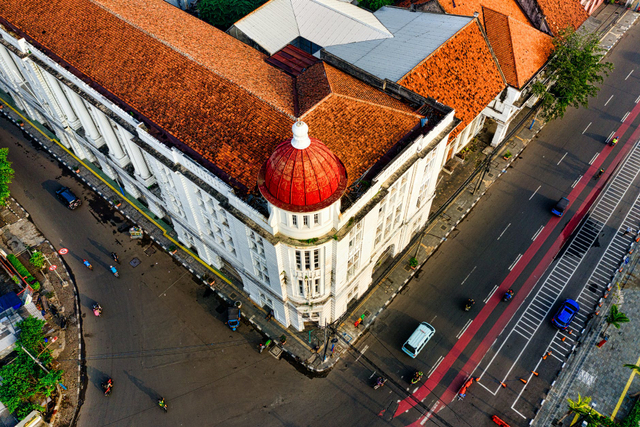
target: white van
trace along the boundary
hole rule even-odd
[[[435,332],[435,328],[426,322],[422,322],[418,327],[412,334],[402,347],[403,351],[413,358],[415,358],[421,351],[434,334]]]

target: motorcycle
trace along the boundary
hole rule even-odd
[[[378,377],[374,386],[374,389],[377,389],[381,387],[385,384],[387,380],[386,378]]]
[[[158,403],[161,408],[166,412],[168,411],[168,406],[165,401],[164,398],[160,398],[159,400],[158,398]]]
[[[423,372],[421,371],[417,371],[411,380],[411,384],[415,384],[419,382],[423,376]]]
[[[605,171],[603,168],[600,168],[596,175],[596,179],[600,178]]]
[[[614,146],[617,144],[619,137],[617,136],[615,136],[610,140],[609,145],[613,147]]]
[[[113,386],[113,381],[110,377],[106,382],[102,384],[102,388],[104,389],[104,394],[105,396],[109,396],[111,393]]]
[[[102,312],[102,308],[98,303],[94,303],[92,307],[93,312],[96,317],[100,317]]]
[[[476,302],[472,299],[469,299],[466,303],[464,309],[466,312],[470,311],[472,307],[475,303]]]
[[[512,289],[510,289],[506,291],[503,297],[503,301],[507,302],[513,298],[514,292]]]
[[[113,273],[116,278],[119,278],[119,274],[117,270],[114,266],[111,266],[109,267],[111,272]]]
[[[83,263],[88,269],[93,270],[93,266],[85,259],[83,259]]]
[[[119,264],[120,263],[118,258],[117,253],[113,252],[112,251],[111,256],[115,262]]]

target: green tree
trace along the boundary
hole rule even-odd
[[[566,414],[556,423],[559,424],[568,416],[573,413],[583,415],[589,415],[593,410],[590,405],[591,401],[591,397],[584,396],[584,398],[578,393],[578,399],[576,400],[567,399],[568,403],[568,410]]]
[[[31,256],[29,261],[34,267],[38,269],[42,269],[44,267],[45,261],[44,255],[39,251],[35,251]]]
[[[554,48],[552,56],[547,66],[542,73],[542,79],[532,84],[532,92],[541,98],[541,112],[544,119],[551,120],[563,117],[567,107],[572,106],[578,108],[582,106],[587,107],[589,98],[595,96],[600,89],[595,85],[602,82],[613,66],[610,62],[601,62],[605,52],[599,45],[599,37],[594,33],[577,33],[572,28],[568,28],[563,31],[553,40]]]
[[[374,12],[384,6],[395,4],[393,0],[362,0],[358,2],[358,6],[365,8],[373,12]]]
[[[224,31],[225,31],[240,19],[253,11],[266,2],[266,0],[199,0],[197,4],[200,18]]]
[[[622,323],[627,323],[631,320],[625,314],[619,311],[617,305],[613,304],[610,309],[610,311],[606,319],[607,325],[604,332],[606,332],[608,328],[612,325],[618,329],[619,329]]]
[[[34,317],[30,317],[20,322],[18,322],[16,326],[20,331],[16,344],[23,347],[32,354],[37,354],[41,352],[41,349],[44,343],[44,335],[43,328],[45,324],[45,320],[40,320]]]
[[[6,199],[10,196],[9,185],[11,183],[14,176],[14,171],[11,167],[12,162],[8,161],[8,148],[0,148],[0,206],[6,206]]]
[[[632,364],[625,364],[622,366],[629,368],[635,372],[636,374],[640,375],[640,366]]]

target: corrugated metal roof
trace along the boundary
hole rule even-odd
[[[380,22],[372,13],[351,4],[342,2],[338,0],[272,0],[241,20],[235,23],[236,27],[261,46],[271,54],[276,52],[300,35],[315,44],[324,47],[341,44],[392,37],[391,33]]]
[[[396,81],[400,79],[472,20],[474,18],[442,14],[419,12],[414,12],[404,9],[389,7],[383,7],[374,14],[383,25],[393,34],[393,38],[344,44],[325,47],[326,51],[378,77]]]

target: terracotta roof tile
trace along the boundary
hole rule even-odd
[[[541,9],[552,33],[556,36],[563,30],[569,27],[576,29],[590,16],[578,0],[536,0]]]
[[[423,96],[429,96],[446,105],[453,107],[456,111],[456,117],[461,118],[461,124],[451,133],[450,140],[452,140],[504,89],[505,85],[494,59],[481,32],[478,22],[474,19],[398,82],[403,86]]]
[[[532,26],[529,20],[518,4],[516,0],[438,0],[441,6],[446,13],[463,16],[473,16],[475,12],[479,13],[479,19],[483,23],[483,6],[499,12],[518,20],[530,26]]]
[[[296,79],[296,84],[298,96],[298,115],[303,115],[311,108],[331,93],[331,89],[325,71],[324,63],[317,63],[308,69]]]
[[[545,64],[553,49],[552,38],[541,32],[512,18],[488,8],[484,8],[485,29],[492,48],[498,60],[504,75],[510,85],[517,88],[522,88],[540,69]]]
[[[254,190],[259,169],[280,142],[291,137],[296,90],[305,110],[312,108],[309,123],[312,135],[323,138],[345,164],[350,177],[357,177],[380,158],[376,158],[417,124],[420,116],[404,112],[409,107],[373,89],[343,88],[339,82],[354,80],[336,70],[331,70],[337,91],[348,93],[354,97],[365,97],[363,101],[337,94],[329,95],[328,78],[323,75],[323,65],[312,67],[300,76],[297,88],[292,77],[266,63],[265,56],[222,32],[160,0],[146,0],[144,8],[132,0],[62,0],[54,3],[44,0],[4,0],[0,5],[0,16],[26,35],[30,41],[49,50],[188,146],[247,189]]]

